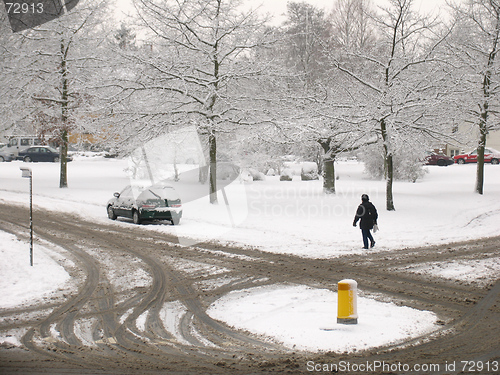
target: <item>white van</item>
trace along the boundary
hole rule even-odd
[[[13,153],[16,159],[20,151],[23,151],[28,148],[35,145],[39,145],[43,142],[36,136],[10,136],[8,145],[1,150],[9,153]]]

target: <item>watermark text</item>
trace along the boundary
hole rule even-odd
[[[500,370],[500,361],[452,361],[439,364],[435,363],[409,364],[398,362],[370,361],[355,363],[348,361],[341,361],[334,363],[322,363],[311,361],[306,362],[306,370],[310,372],[338,372],[355,373],[374,372],[383,373],[406,372],[412,372],[424,374],[432,374],[444,371],[457,371],[467,373],[482,373],[489,372],[497,374]]]

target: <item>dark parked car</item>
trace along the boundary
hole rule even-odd
[[[58,162],[60,159],[59,152],[55,149],[51,147],[47,146],[35,146],[19,152],[18,159],[22,160],[26,162]],[[72,161],[72,158],[68,156],[66,161]]]
[[[477,153],[477,149],[467,154],[462,154],[454,156],[454,160],[459,164],[472,163],[477,163],[477,159],[478,157]],[[494,149],[490,148],[485,148],[484,155],[484,163],[499,164],[500,156],[500,152]]]
[[[449,165],[454,164],[454,162],[453,158],[449,157],[448,156],[441,153],[431,152],[427,152],[427,156],[425,158],[425,164],[428,165],[448,166]]]
[[[132,219],[134,223],[139,224],[144,221],[163,220],[169,220],[174,225],[179,224],[182,214],[182,207],[181,200],[174,188],[168,185],[160,184],[140,189],[128,185],[121,193],[114,193],[114,197],[108,201],[107,208],[108,217],[113,220],[120,216]]]

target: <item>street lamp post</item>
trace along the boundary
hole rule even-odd
[[[25,178],[29,178],[30,182],[30,266],[33,266],[33,217],[32,212],[33,214],[32,203],[32,171],[30,168],[24,167],[19,167],[22,172],[22,177]]]

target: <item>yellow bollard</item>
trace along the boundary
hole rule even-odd
[[[338,309],[337,324],[357,324],[357,281],[350,279],[345,279],[338,282]]]

